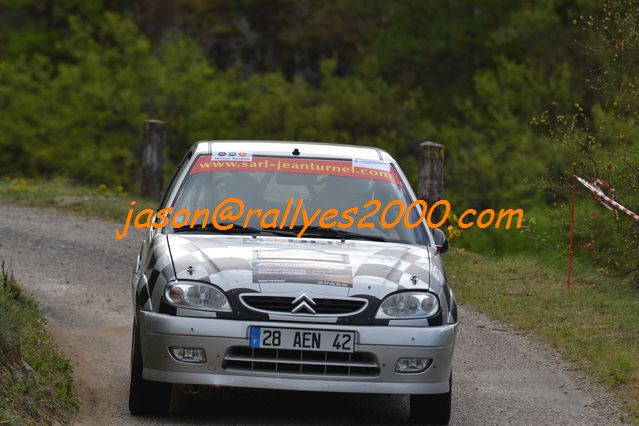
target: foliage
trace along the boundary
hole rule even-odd
[[[72,392],[72,368],[70,363],[59,355],[45,330],[46,322],[34,301],[22,292],[20,288],[2,262],[0,275],[0,423],[17,424],[35,424],[67,422],[70,411],[79,409]]]
[[[39,55],[18,60],[7,60],[0,62],[0,103],[4,112],[0,119],[0,149],[12,152],[9,156],[3,155],[0,162],[2,170],[30,175],[65,173],[92,181],[108,178],[114,183],[121,184],[130,181],[132,169],[137,162],[132,147],[137,145],[139,123],[143,120],[144,89],[153,80],[145,76],[143,70],[151,70],[148,42],[140,36],[132,22],[119,20],[115,15],[108,14],[98,28],[90,29],[78,20],[71,19],[72,37],[59,43],[72,56],[70,61],[55,63],[49,58]],[[108,38],[113,44],[104,43]]]
[[[150,115],[169,122],[168,150],[171,159],[177,162],[190,144],[199,139],[294,139],[338,141],[382,146],[403,155],[393,142],[412,138],[410,121],[415,118],[414,101],[379,79],[341,79],[335,76],[335,61],[322,61],[323,78],[318,88],[301,79],[287,81],[278,73],[242,77],[237,69],[215,70],[192,40],[176,35],[172,36],[155,55],[148,41],[131,21],[110,13],[95,27],[90,27],[75,19],[71,20],[72,35],[59,45],[73,57],[70,61],[55,63],[49,58],[39,55],[0,63],[0,75],[3,81],[0,91],[0,102],[5,112],[0,118],[0,149],[11,154],[0,157],[0,165],[5,172],[29,175],[62,173],[91,182],[105,182],[128,186],[135,180],[138,167],[139,130],[144,117]],[[413,160],[408,166],[414,170],[416,166]]]
[[[127,191],[137,192],[142,122],[148,117],[167,121],[167,176],[191,143],[201,139],[270,139],[330,141],[381,146],[396,156],[414,185],[417,180],[417,143],[431,139],[446,145],[445,195],[459,213],[467,208],[525,208],[531,226],[525,237],[513,232],[467,232],[454,243],[473,250],[504,252],[551,248],[563,256],[566,243],[565,210],[573,161],[579,164],[581,174],[608,177],[630,208],[636,208],[636,91],[636,2],[625,0],[567,0],[543,0],[532,2],[453,0],[444,7],[440,3],[408,0],[394,2],[342,0],[213,1],[177,0],[171,2],[106,0],[46,2],[24,0],[0,3],[0,82],[0,174],[44,178],[60,174],[93,185],[123,186]],[[589,223],[578,229],[601,229],[597,235],[578,235],[579,242],[618,247],[636,236],[636,229],[621,220]],[[619,252],[593,258],[625,272],[629,264],[609,263]]]
[[[585,16],[575,21],[593,39],[587,47],[594,56],[606,58],[606,67],[593,74],[588,82],[595,91],[601,94],[605,104],[595,104],[590,109],[577,103],[572,109],[562,113],[545,111],[536,122],[562,150],[571,154],[576,174],[587,179],[601,178],[612,186],[604,191],[632,211],[639,212],[639,113],[637,97],[639,78],[636,73],[639,56],[635,47],[639,45],[639,4],[622,0],[609,0],[604,3],[602,16]],[[611,212],[589,200],[587,204],[579,203],[577,208],[575,240],[580,254],[589,256],[598,263],[606,267],[634,277],[635,284],[639,284],[639,253],[635,244],[639,239],[639,223],[620,212]],[[568,191],[570,179],[549,181],[549,186],[557,198],[564,198]],[[552,214],[557,228],[568,230],[568,215],[566,204]],[[591,194],[578,184],[578,197],[589,199]]]

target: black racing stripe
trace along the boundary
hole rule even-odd
[[[150,293],[154,292],[156,284],[160,274],[164,277],[165,281],[168,282],[172,280],[174,271],[172,261],[161,271],[159,271],[154,269],[151,275],[148,279],[148,282]]]
[[[137,294],[137,303],[138,307],[143,308],[144,306],[150,298],[150,295],[149,290],[147,285],[143,285],[140,289]]]
[[[177,309],[174,306],[170,305],[164,301],[164,298],[160,298],[160,305],[158,311],[160,313],[171,315],[175,317]]]
[[[150,292],[152,293],[154,289],[157,279],[161,272],[155,269],[152,269],[151,273],[147,276],[147,280]]]
[[[443,293],[446,300],[446,304],[450,312],[451,307],[451,304],[449,290],[447,283],[444,283],[442,290],[442,294]]]
[[[244,306],[241,302],[239,296],[244,293],[259,293],[253,289],[243,288],[236,288],[227,291],[226,295],[230,303],[233,310],[232,315],[237,319],[266,321],[270,320],[268,314],[254,311]],[[218,315],[221,319],[223,317]]]
[[[455,322],[459,321],[458,320],[458,309],[456,301],[450,290],[447,283],[446,283],[444,287],[445,294],[449,304],[449,311],[451,314]]]
[[[337,324],[364,325],[370,325],[375,323],[375,316],[378,310],[381,303],[381,300],[373,296],[365,294],[358,294],[356,295],[351,295],[351,297],[362,298],[367,299],[369,303],[365,310],[360,313],[356,315],[341,317],[337,318]]]
[[[373,276],[378,277],[389,280],[389,281],[399,283],[400,280],[403,274],[403,272],[397,269],[389,267],[385,265],[371,264],[362,264],[357,270],[354,276]]]
[[[450,311],[452,315],[455,322],[459,321],[458,320],[458,311],[457,304],[454,300],[452,303],[451,311]]]
[[[428,318],[428,325],[431,326],[439,326],[443,325],[444,321],[443,316],[441,309],[440,309],[439,313],[435,316],[430,318]]]

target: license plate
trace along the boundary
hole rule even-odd
[[[354,350],[355,336],[355,332],[344,332],[321,330],[310,330],[260,327],[250,327],[250,348],[267,348],[318,351],[352,353]]]

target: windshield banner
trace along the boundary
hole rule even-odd
[[[211,156],[199,156],[190,171],[190,175],[201,173],[221,171],[266,172],[290,173],[324,175],[339,176],[392,182],[396,184],[400,184],[400,179],[395,168],[388,163],[383,168],[380,162],[341,160],[331,160],[300,158],[268,157],[260,157],[252,156],[250,161],[211,160]]]

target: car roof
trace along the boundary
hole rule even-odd
[[[250,152],[254,154],[273,155],[292,155],[293,150],[298,149],[301,157],[342,158],[352,159],[352,158],[376,160],[382,160],[397,163],[385,150],[374,147],[331,143],[289,141],[222,140],[197,141],[193,147],[193,153],[200,153],[225,152],[231,151],[240,152]]]

